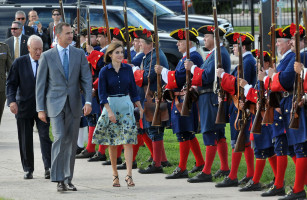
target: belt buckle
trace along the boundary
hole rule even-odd
[[[287,91],[286,90],[283,94],[283,97],[288,97],[289,96],[289,92]]]

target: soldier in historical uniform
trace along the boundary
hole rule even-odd
[[[155,42],[151,31],[144,29],[140,37],[140,41],[141,49],[145,55],[142,60],[140,67],[134,66],[133,68],[136,84],[140,87],[138,92],[142,101],[143,98],[142,106],[144,106],[145,97],[145,93],[149,85],[150,94],[157,91],[157,76],[155,72],[154,66],[156,65],[156,50],[153,46]],[[143,126],[152,142],[153,150],[153,162],[145,169],[140,169],[139,172],[143,174],[158,173],[162,173],[163,171],[161,161],[165,165],[169,165],[167,160],[164,148],[163,138],[164,134],[164,129],[166,124],[164,121],[161,126],[152,126],[150,122],[143,118]],[[160,59],[160,64],[168,69],[168,64],[167,59],[165,55],[161,49],[159,49]],[[149,81],[147,77],[150,72]],[[151,102],[151,97],[147,99]]]
[[[0,42],[0,125],[6,99],[5,89],[6,79],[7,74],[9,71],[12,64],[12,59],[8,45],[4,43]]]
[[[216,74],[215,73],[215,61],[216,57],[215,53],[216,51],[214,41],[214,26],[203,26],[198,29],[199,32],[204,34],[204,39],[205,47],[210,50],[204,63],[200,66],[194,65],[197,64],[190,61],[185,61],[185,66],[186,70],[190,70],[193,75],[192,85],[198,86],[199,99],[198,104],[200,116],[201,132],[203,135],[203,140],[206,147],[205,165],[203,169],[199,174],[192,178],[188,179],[188,182],[192,183],[203,182],[211,182],[212,180],[211,169],[217,150],[219,155],[221,163],[221,167],[214,175],[215,178],[222,176],[228,175],[229,171],[228,160],[228,150],[225,135],[225,124],[215,124],[218,107],[218,95],[215,93],[214,88]],[[219,45],[221,46],[221,55],[222,65],[225,71],[229,73],[231,65],[229,54],[223,44],[223,37],[226,31],[220,28],[218,32],[220,37]]]
[[[250,137],[249,130],[249,125],[245,126],[244,132],[246,141],[245,142],[245,147],[244,154],[247,166],[247,174],[242,180],[238,181],[237,177],[237,173],[242,156],[242,152],[234,152],[234,148],[236,144],[239,131],[235,129],[235,122],[239,111],[236,107],[233,100],[229,108],[230,118],[229,120],[231,129],[231,135],[232,157],[231,170],[229,175],[221,182],[215,185],[218,187],[225,187],[238,186],[238,184],[246,184],[253,177],[254,171],[254,154],[249,138]],[[256,62],[251,52],[251,44],[254,40],[254,37],[248,33],[244,34],[240,33],[231,33],[226,35],[226,39],[233,45],[234,54],[238,57],[239,43],[239,39],[241,36],[242,46],[242,50],[244,78],[250,85],[254,86],[256,82]],[[224,70],[219,68],[217,71],[219,77],[223,79],[221,85],[223,89],[231,95],[235,95],[237,91],[236,90],[236,79],[238,71],[237,72],[237,66],[231,74],[225,73]],[[250,122],[250,118],[247,119],[247,124],[251,123]]]
[[[293,130],[289,129],[290,112],[291,108],[291,104],[293,93],[293,85],[295,77],[294,66],[295,57],[295,53],[291,49],[291,41],[290,26],[282,30],[278,28],[276,31],[276,36],[277,40],[276,44],[278,53],[283,56],[279,64],[276,68],[270,68],[268,71],[268,76],[264,77],[264,85],[267,90],[270,82],[270,92],[281,92],[283,97],[280,101],[279,108],[274,109],[274,121],[272,126],[273,132],[274,149],[277,156],[277,171],[274,184],[270,189],[262,194],[262,196],[270,196],[283,195],[285,194],[284,179],[288,161],[287,155],[292,156],[294,163],[296,159],[293,147],[295,143],[295,138],[290,136]]]
[[[254,152],[256,159],[256,164],[253,179],[248,182],[243,188],[238,190],[242,192],[247,191],[258,191],[262,190],[261,184],[259,182],[263,172],[265,165],[267,157],[270,164],[273,172],[276,177],[277,158],[274,151],[274,147],[272,141],[272,128],[270,124],[265,124],[261,126],[261,134],[255,134],[251,132],[250,135],[250,139],[254,148]],[[240,79],[240,85],[244,90],[244,95],[246,96],[246,100],[253,103],[253,105],[257,104],[258,98],[258,88],[253,88],[251,84],[250,86],[245,79]],[[261,72],[263,71],[267,72],[270,66],[270,56],[269,52],[265,51],[263,52],[264,64],[262,71],[260,71],[258,76],[260,76],[258,79],[262,80],[263,76]],[[259,49],[252,50],[253,56],[259,59],[260,55]],[[254,115],[252,115],[252,121],[254,121]]]
[[[300,104],[301,108],[299,119],[299,130],[301,130],[301,127],[304,127],[304,131],[300,131],[290,132],[291,135],[295,137],[296,140],[294,145],[294,149],[296,156],[295,179],[294,188],[284,197],[280,199],[283,200],[300,199],[306,198],[306,193],[304,189],[304,185],[307,185],[307,141],[306,120],[306,114],[305,110],[307,105],[305,103],[304,106]],[[300,49],[300,54],[301,62],[294,62],[294,68],[295,72],[301,77],[303,71],[304,82],[303,85],[304,94],[306,94],[307,88],[306,74],[307,60],[307,53],[305,48],[304,40],[305,32],[304,28],[300,25],[299,27],[300,33],[300,43],[299,41]],[[292,51],[295,51],[295,47],[296,49],[294,34],[296,30],[296,25],[291,23],[290,30],[290,34],[292,35],[291,46]],[[306,96],[304,95],[304,99],[305,101]]]
[[[175,71],[171,71],[167,69],[160,65],[155,65],[155,70],[157,74],[162,74],[162,78],[165,83],[167,83],[166,88],[170,92],[174,92],[174,99],[168,99],[172,101],[171,112],[171,122],[173,133],[177,135],[177,140],[179,143],[180,159],[178,167],[176,167],[172,174],[166,176],[166,179],[188,178],[188,172],[186,168],[188,157],[191,149],[193,153],[196,161],[196,163],[194,167],[190,173],[194,173],[203,169],[205,162],[202,155],[199,143],[195,135],[198,131],[198,111],[197,106],[195,102],[192,104],[192,108],[189,116],[181,116],[182,104],[184,98],[184,94],[183,89],[186,82],[186,71],[184,65],[185,60],[187,60],[186,54],[187,48],[185,30],[183,29],[179,29],[171,32],[170,36],[177,40],[178,40],[177,44],[179,52],[180,52],[184,55],[177,65]],[[198,33],[196,29],[192,28],[189,32],[189,37],[190,41],[189,45],[191,48],[189,49],[190,55],[190,60],[198,66],[200,66],[203,64],[203,60],[201,56],[197,51],[199,51],[199,40],[197,39]]]

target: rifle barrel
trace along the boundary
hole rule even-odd
[[[102,0],[102,2],[104,13],[104,17],[106,25],[107,32],[108,42],[110,45],[111,41],[111,37],[109,24],[107,11],[106,4],[105,0]]]

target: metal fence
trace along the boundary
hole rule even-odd
[[[258,14],[260,9],[260,5],[259,0],[217,0],[218,17],[226,19],[230,21],[234,27],[239,26],[251,26],[253,25],[252,21],[254,21],[254,26],[258,26]],[[295,20],[294,13],[294,0],[277,0],[277,7],[276,12],[277,26],[283,26],[291,24]],[[203,11],[203,13],[198,13],[203,10],[195,8],[195,4],[197,1],[197,7],[202,6],[207,6],[208,8],[208,3],[213,2],[210,0],[198,0],[194,1],[194,7],[197,14],[203,14],[205,13],[210,15],[210,10]],[[300,0],[300,8],[303,4],[303,0]]]

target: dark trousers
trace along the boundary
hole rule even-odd
[[[4,107],[6,99],[5,92],[3,91],[4,92],[0,92],[0,123],[1,125],[1,120],[2,118]]]
[[[49,129],[50,123],[45,123],[40,120],[39,119],[36,114],[36,116],[32,118],[16,118],[17,120],[18,136],[21,161],[23,168],[25,172],[28,171],[33,172],[34,170],[34,161],[33,138],[33,130],[34,122],[35,120],[37,126],[40,142],[42,157],[45,169],[49,169],[51,166],[51,151],[52,141],[50,140],[49,133]]]

